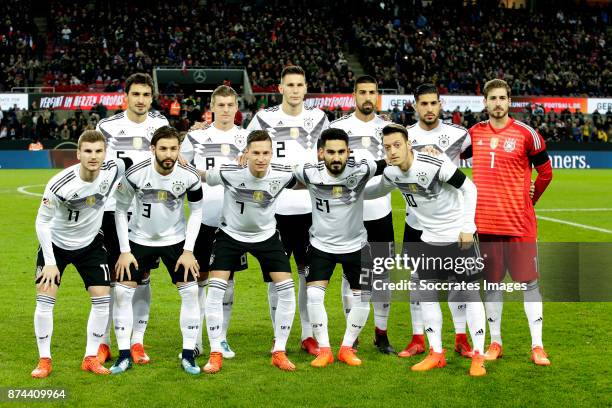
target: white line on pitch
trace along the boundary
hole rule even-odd
[[[552,208],[548,209],[536,209],[536,212],[599,212],[612,211],[612,208]]]
[[[40,184],[36,185],[32,185],[22,186],[18,188],[17,189],[18,192],[23,194],[33,196],[40,197],[44,194],[40,193],[38,193],[28,192],[27,189],[32,187],[36,187],[45,186],[45,184]]]
[[[605,229],[577,223],[572,222],[543,216],[537,215],[536,218],[544,220],[554,222],[567,225],[581,228],[605,233],[612,234],[612,230]]]

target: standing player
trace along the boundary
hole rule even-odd
[[[48,377],[52,370],[50,348],[53,329],[53,310],[63,271],[68,264],[72,263],[80,274],[91,299],[92,305],[87,326],[87,343],[82,369],[99,374],[109,374],[109,370],[102,366],[96,356],[108,319],[110,299],[109,291],[110,275],[102,235],[98,233],[102,223],[104,205],[116,181],[124,174],[125,166],[123,160],[110,160],[105,163],[106,145],[104,137],[100,132],[89,130],[81,135],[78,142],[77,157],[80,163],[63,170],[51,179],[46,187],[36,221],[36,230],[40,245],[38,252],[36,277],[37,291],[34,325],[40,357],[38,365],[31,373],[34,378]]]
[[[167,119],[159,113],[150,111],[154,87],[152,78],[148,74],[136,73],[127,78],[125,89],[127,104],[126,110],[99,122],[96,128],[106,136],[108,147],[107,157],[110,159],[126,157],[137,163],[150,157],[150,142],[154,131],[160,127],[169,125]],[[143,276],[143,280],[139,282],[133,297],[134,324],[131,342],[131,352],[134,363],[145,364],[150,361],[149,356],[145,353],[143,345],[144,334],[148,323],[151,297],[151,291],[147,271]],[[103,222],[104,242],[108,252],[108,264],[113,268],[120,254],[114,219],[115,200],[112,194],[106,205]],[[109,337],[111,320],[110,319],[98,354],[99,360],[103,363],[111,358],[109,345],[110,341]],[[111,299],[114,291],[114,281],[111,285]]]
[[[381,174],[386,165],[385,161],[362,160],[358,162],[353,157],[349,157],[349,138],[345,130],[330,128],[322,133],[319,154],[324,160],[316,165],[310,164],[297,165],[294,171],[297,178],[309,191],[313,209],[313,223],[310,229],[310,245],[308,251],[308,266],[305,275],[308,286],[308,309],[313,330],[319,345],[319,354],[310,364],[315,367],[324,367],[334,361],[328,334],[328,321],[324,303],[325,291],[337,263],[342,264],[343,270],[352,290],[351,309],[347,316],[345,333],[337,359],[353,366],[361,365],[361,360],[356,357],[353,345],[365,324],[370,310],[370,293],[368,288],[362,290],[362,272],[369,274],[371,267],[369,263],[370,253],[367,234],[363,220],[363,193],[367,182],[375,176]]]
[[[278,294],[278,305],[274,327],[275,341],[272,353],[272,364],[284,371],[295,371],[295,365],[287,358],[285,349],[295,314],[295,294],[289,261],[276,228],[275,211],[276,201],[283,189],[292,187],[297,183],[289,166],[270,164],[272,157],[272,140],[266,131],[253,131],[248,136],[246,149],[247,167],[227,164],[202,173],[202,176],[210,186],[224,186],[224,203],[220,220],[220,227],[215,233],[211,259],[209,287],[205,310],[208,335],[211,349],[210,358],[204,369],[207,373],[216,373],[221,369],[223,360],[222,329],[224,312],[222,304],[230,272],[240,267],[242,258],[247,250],[259,260],[265,280],[273,282]]]
[[[117,189],[116,196],[117,202],[115,218],[121,254],[116,264],[117,280],[115,288],[115,305],[113,316],[120,356],[109,370],[115,375],[124,372],[131,367],[130,342],[133,324],[132,300],[137,284],[142,278],[143,271],[151,269],[160,257],[164,263],[181,297],[180,325],[183,338],[182,367],[188,374],[198,374],[201,370],[195,363],[194,350],[199,327],[199,312],[197,279],[199,268],[192,251],[200,228],[202,213],[202,190],[199,174],[192,166],[175,165],[179,154],[181,138],[175,128],[165,126],[156,130],[151,140],[152,157],[131,167]],[[186,196],[190,209],[189,221],[185,223],[184,206]],[[134,214],[128,223],[127,211],[134,200]]]
[[[237,94],[233,88],[222,84],[213,91],[211,98],[211,109],[214,114],[214,121],[211,126],[203,130],[196,130],[188,133],[181,147],[181,154],[185,160],[192,162],[198,170],[203,171],[226,164],[233,163],[239,154],[245,149],[248,132],[234,124],[234,117],[238,109]],[[209,260],[216,230],[219,226],[219,221],[223,206],[223,187],[219,185],[214,187],[203,184],[203,205],[206,210],[203,213],[202,223],[195,247],[194,254],[202,268],[200,272],[199,285],[200,319],[204,319]],[[230,347],[227,341],[227,332],[231,316],[234,299],[234,282],[233,273],[227,283],[227,287],[223,301],[223,321],[221,337],[221,343],[224,358],[233,358],[235,354]],[[201,326],[195,351],[197,357],[202,350],[202,328]],[[246,255],[240,267],[243,270],[246,266]]]
[[[297,66],[287,66],[282,70],[279,91],[283,95],[281,104],[257,113],[248,126],[249,131],[262,129],[269,132],[273,142],[274,162],[289,165],[317,161],[316,148],[321,132],[329,126],[327,117],[324,112],[317,108],[306,108],[303,102],[307,90],[305,74],[302,68]],[[308,230],[312,223],[312,210],[307,191],[285,190],[280,196],[277,208],[277,226],[286,251],[289,257],[293,254],[298,270],[299,283],[298,302],[302,332],[301,341],[302,348],[312,355],[316,355],[318,351],[308,316],[307,299],[304,274],[306,248],[308,244]],[[275,315],[278,299],[274,285],[269,284],[268,291],[271,317],[274,325]]]
[[[407,128],[412,147],[415,151],[420,151],[426,146],[430,146],[443,156],[438,159],[448,158],[458,167],[460,163],[460,156],[470,145],[470,139],[467,129],[457,125],[444,123],[440,120],[441,104],[438,90],[435,85],[426,83],[417,87],[414,94],[415,100],[415,107],[418,114],[418,122]],[[455,351],[468,358],[472,356],[472,351],[466,335],[466,303],[461,301],[459,292],[451,289],[448,296],[448,304],[452,317],[455,329]],[[415,291],[410,291],[411,301],[410,305],[413,333],[412,342],[398,355],[402,357],[408,357],[425,352],[424,329],[420,305]],[[419,242],[423,230],[413,211],[408,210],[406,219],[405,242]],[[414,282],[418,282],[418,276],[414,273],[412,277]]]
[[[378,98],[378,92],[376,80],[372,76],[365,75],[356,79],[354,87],[354,94],[356,109],[354,113],[340,118],[331,123],[330,127],[344,130],[349,135],[349,147],[357,163],[363,159],[376,160],[384,159],[385,154],[382,145],[381,134],[382,128],[391,123],[376,115],[375,111]],[[394,236],[391,207],[391,195],[372,200],[364,202],[364,223],[367,233],[369,242],[388,243],[389,252],[380,255],[386,257],[391,251],[394,255]],[[389,342],[387,334],[387,325],[390,309],[390,294],[386,293],[383,297],[385,301],[373,301],[375,329],[375,338],[374,343],[381,352],[387,354],[396,353]],[[350,302],[353,296],[348,280],[343,275],[342,282],[342,298],[346,317],[351,309]],[[370,180],[369,185],[379,184],[380,175]]]
[[[482,268],[478,268],[478,247],[473,245],[476,228],[474,221],[477,194],[474,184],[453,164],[446,158],[441,160],[428,155],[412,151],[408,138],[408,133],[403,126],[394,124],[383,128],[383,141],[389,162],[394,165],[385,169],[380,185],[372,190],[379,190],[377,195],[386,194],[395,187],[399,188],[406,201],[411,213],[416,217],[423,231],[417,241],[410,241],[410,232],[406,226],[404,237],[405,248],[412,257],[434,258],[434,267],[422,266],[418,271],[418,279],[426,284],[449,280],[451,284],[477,281],[480,277]],[[442,343],[442,315],[438,299],[438,291],[434,289],[418,290],[424,323],[431,348],[428,356],[421,362],[412,367],[412,371],[425,371],[446,365]],[[487,374],[484,366],[485,312],[478,290],[460,290],[459,294],[466,301],[467,319],[474,346],[470,375],[481,376]],[[435,259],[452,260],[451,270],[435,265]],[[366,198],[371,194],[368,187]]]
[[[510,101],[510,88],[504,80],[495,79],[486,83],[483,90],[485,104],[490,119],[477,124],[470,129],[473,157],[472,161],[473,177],[479,193],[476,214],[476,219],[483,255],[487,256],[484,273],[487,282],[499,282],[503,280],[507,269],[514,281],[525,283],[527,288],[524,292],[524,305],[532,340],[532,360],[538,365],[551,365],[543,346],[542,337],[543,307],[538,283],[537,256],[537,223],[534,210],[534,206],[552,180],[552,169],[543,139],[534,129],[508,116]],[[503,305],[503,291],[489,291],[486,295],[486,308],[492,342],[487,351],[487,359],[494,360],[502,356],[501,321]],[[534,184],[534,196],[530,197],[532,166],[538,174]]]

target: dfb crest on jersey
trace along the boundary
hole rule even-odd
[[[172,192],[173,192],[175,196],[179,196],[185,191],[185,187],[183,182],[179,181],[174,181],[172,187]]]
[[[290,137],[293,139],[298,139],[300,135],[299,128],[293,127],[291,128],[290,129]]]
[[[490,148],[495,150],[498,145],[499,139],[496,137],[494,137],[490,139]]]
[[[157,193],[158,202],[159,201],[166,201],[168,197],[168,192],[164,190],[159,190]]]
[[[416,192],[418,191],[418,187],[417,184],[411,183],[408,186],[410,191],[412,192]]]
[[[304,120],[304,129],[308,131],[309,132],[313,129],[314,123],[313,118],[307,117]]]
[[[89,206],[94,206],[96,202],[96,198],[95,195],[91,195],[93,196],[88,196],[86,199],[86,204]]]
[[[358,182],[357,177],[354,175],[350,175],[346,180],[346,184],[349,189],[353,189],[357,186]]]
[[[426,173],[422,172],[418,173],[417,174],[417,181],[419,185],[424,186],[424,187],[428,185],[429,181],[429,180]]]
[[[150,140],[151,139],[156,129],[156,128],[152,126],[149,126],[148,128],[147,126],[146,133]]]
[[[243,150],[246,144],[246,139],[244,135],[242,134],[237,134],[235,137],[235,145],[241,150]]]
[[[255,202],[259,202],[263,201],[264,197],[264,192],[262,191],[257,190],[253,192],[253,199]]]
[[[229,144],[222,144],[220,150],[222,155],[227,156],[229,155],[231,151],[230,146]]]
[[[109,184],[108,180],[104,180],[100,185],[100,193],[104,195],[107,193],[110,187],[110,182]]]
[[[281,183],[279,180],[275,180],[269,183],[269,192],[273,195],[275,196],[280,190],[281,188]]]
[[[370,147],[371,143],[371,141],[370,137],[362,137],[361,139],[361,143],[364,148],[366,148]]]
[[[382,129],[381,127],[377,127],[375,130],[375,136],[378,140],[382,140]]]
[[[141,149],[143,145],[143,141],[141,137],[133,137],[132,140],[132,144],[134,148],[134,149],[139,150]]]
[[[336,198],[340,198],[342,196],[343,188],[342,186],[333,186],[332,191],[332,197]]]
[[[449,137],[446,135],[443,135],[439,136],[438,144],[441,148],[446,149],[449,145]]]
[[[513,151],[515,151],[514,150],[516,146],[516,139],[507,139],[506,141],[505,139],[504,145],[503,147],[505,151],[509,153]]]

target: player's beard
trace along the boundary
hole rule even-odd
[[[367,101],[367,106],[366,103],[365,103],[360,106],[357,106],[357,108],[360,112],[360,113],[364,115],[368,115],[372,113],[374,110],[374,106],[372,103],[368,102]]]
[[[428,119],[426,116],[420,117],[420,119],[425,125],[430,126],[434,124],[435,124],[439,117],[439,115],[436,115],[434,114],[432,119]]]
[[[329,161],[331,162],[326,161],[326,166],[330,173],[337,175],[341,174],[344,170],[346,166],[346,163],[343,163],[339,161]]]
[[[174,166],[176,162],[177,161],[169,158],[168,158],[161,160],[156,157],[157,164],[163,169],[166,170],[171,170]],[[171,161],[171,164],[167,164],[168,161]]]
[[[491,116],[496,119],[501,119],[508,115],[508,110],[503,108],[500,110],[495,110],[489,114]]]

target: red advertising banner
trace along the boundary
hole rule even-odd
[[[355,103],[354,99],[353,94],[307,94],[304,102],[306,107],[314,107],[322,109],[334,109],[339,106],[343,111],[349,111],[355,107]]]
[[[90,110],[94,106],[101,103],[109,110],[125,109],[124,103],[125,93],[82,93],[78,94],[72,93],[55,93],[53,94],[30,94],[30,103],[35,102],[40,109],[47,109],[51,108],[55,110],[76,110],[80,109],[86,111]]]
[[[556,112],[560,112],[567,108],[569,108],[573,113],[577,109],[583,113],[587,113],[588,102],[588,98],[570,97],[518,97],[511,97],[511,103],[510,112],[521,112],[531,103],[533,109],[537,103],[537,105],[543,105],[545,111],[548,112],[552,109]]]

